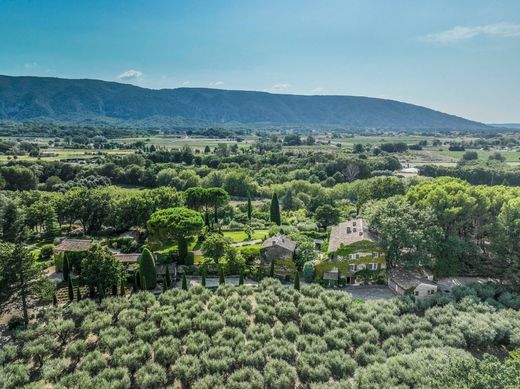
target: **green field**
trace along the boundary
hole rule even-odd
[[[65,161],[68,159],[90,159],[101,156],[106,155],[123,155],[133,153],[136,151],[134,150],[103,150],[100,155],[97,150],[77,149],[41,149],[41,153],[53,153],[58,155],[46,157],[33,157],[26,155],[18,156],[16,160],[25,161],[34,161],[38,160],[47,161],[55,161],[60,160]],[[13,158],[12,156],[4,155],[0,155],[0,161],[7,161]]]
[[[124,138],[114,139],[114,141],[123,144],[128,144],[141,141],[148,145],[153,145],[157,147],[174,148],[181,148],[184,146],[189,146],[193,148],[202,150],[205,146],[214,147],[221,143],[231,145],[237,143],[239,148],[249,147],[254,140],[254,137],[247,137],[241,143],[233,139],[223,139],[188,137],[160,136],[156,136],[154,137],[146,137]]]
[[[248,240],[248,238],[245,232],[243,231],[224,231],[223,233],[224,237],[229,238],[234,242],[236,243],[243,242]],[[252,235],[252,240],[263,239],[264,237],[268,235],[268,230],[263,229],[265,230],[255,230],[253,234]]]
[[[501,155],[505,157],[507,162],[520,162],[520,151],[499,151]],[[455,151],[443,150],[441,151],[435,151],[441,155],[442,155],[454,158],[458,160],[462,158],[464,151]],[[489,156],[494,154],[497,151],[490,151],[478,150],[477,152],[479,160],[488,160]]]

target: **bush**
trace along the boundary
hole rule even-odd
[[[126,369],[122,368],[108,368],[103,370],[95,376],[92,380],[92,387],[99,388],[122,389],[129,389],[131,386],[131,380]]]
[[[186,353],[191,354],[198,355],[205,351],[209,349],[211,345],[211,340],[209,336],[205,333],[201,331],[197,331],[187,335],[184,339],[184,343],[186,346]]]
[[[56,383],[65,373],[71,364],[71,360],[67,358],[57,358],[53,359],[47,359],[43,367],[42,375],[45,380],[49,382]]]
[[[178,358],[174,365],[172,367],[172,371],[175,377],[181,381],[184,387],[188,387],[199,375],[201,370],[201,364],[200,360],[196,357],[191,355],[183,355]]]
[[[322,336],[326,329],[326,325],[320,316],[316,314],[312,313],[307,313],[301,317],[301,327],[304,332],[318,335]]]
[[[334,350],[335,351],[330,351],[325,354],[324,359],[326,365],[329,369],[335,379],[341,379],[346,378],[353,375],[357,365],[356,361],[345,352],[344,351]]]
[[[40,250],[40,255],[39,260],[42,261],[48,261],[52,259],[54,252],[54,245],[52,244],[45,244],[47,245],[43,245]]]
[[[65,349],[64,352],[65,357],[67,357],[73,360],[79,360],[79,359],[85,352],[87,347],[86,342],[82,339],[77,339],[68,344]]]
[[[235,363],[235,353],[231,347],[220,346],[216,346],[209,349],[201,354],[200,358],[205,372],[212,374],[218,373],[221,374],[225,373],[228,369],[232,369],[232,368]]]
[[[151,346],[139,340],[132,343],[119,347],[114,350],[112,355],[113,361],[115,365],[121,367],[125,367],[131,372],[133,372],[146,363],[151,357],[152,351]]]
[[[279,359],[284,360],[288,362],[293,362],[296,357],[296,351],[293,344],[288,341],[284,339],[272,339],[265,347],[265,351],[268,356],[272,359]]]
[[[89,353],[79,360],[78,369],[79,370],[88,372],[91,376],[95,376],[97,373],[106,367],[107,363],[103,355],[98,351],[96,350]]]
[[[99,337],[99,343],[102,349],[107,349],[105,350],[111,351],[118,347],[124,346],[130,341],[131,337],[131,333],[126,328],[122,327],[110,327],[101,331]]]
[[[301,380],[305,382],[324,382],[328,381],[330,376],[331,376],[331,372],[328,366],[324,364],[324,359],[322,355],[313,353],[301,353],[297,361],[297,366],[298,374]]]
[[[198,380],[193,384],[192,388],[195,389],[225,389],[224,381],[221,375],[207,375],[202,378]]]
[[[3,346],[0,350],[0,366],[5,365],[12,362],[16,359],[17,355],[17,347],[13,344],[8,344]]]
[[[264,380],[262,374],[256,370],[249,367],[247,367],[234,371],[228,378],[226,385],[227,388],[232,389],[264,389]]]
[[[288,364],[286,361],[274,359],[267,363],[264,370],[264,377],[266,385],[271,389],[293,389],[296,383],[297,375],[295,368]]]
[[[153,321],[148,321],[138,325],[135,329],[135,333],[138,338],[148,343],[149,343],[153,342],[158,335],[159,334],[159,330]]]
[[[138,369],[135,375],[136,382],[140,387],[145,388],[162,388],[167,382],[167,376],[165,371],[162,366],[156,363],[150,362]]]

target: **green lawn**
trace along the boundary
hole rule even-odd
[[[225,237],[230,238],[233,242],[237,243],[242,242],[249,240],[245,232],[243,231],[224,231],[223,233]],[[252,240],[261,239],[263,239],[268,234],[268,230],[263,229],[265,230],[255,230],[253,234],[252,235]]]
[[[507,162],[520,162],[520,152],[516,151],[500,151],[500,154],[504,156]],[[435,151],[435,153],[457,159],[461,159],[465,151],[455,151],[443,150],[441,151]],[[487,160],[489,156],[494,154],[496,151],[490,151],[476,150],[479,160]],[[467,151],[473,151],[472,149]]]

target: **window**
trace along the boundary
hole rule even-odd
[[[349,254],[348,258],[351,259],[356,259],[356,254]]]
[[[379,252],[372,252],[372,257],[376,258],[379,257]]]
[[[349,271],[354,272],[357,270],[357,265],[355,264],[351,264],[353,265],[349,265]]]
[[[415,296],[419,296],[419,291],[415,291],[414,295],[415,293]]]
[[[377,264],[375,263],[369,263],[368,266],[368,270],[377,270]]]

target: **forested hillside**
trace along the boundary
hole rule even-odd
[[[125,84],[95,80],[74,80],[53,78],[0,76],[0,119],[13,120],[47,119],[85,123],[107,123],[133,125],[150,127],[178,125],[216,125],[293,126],[301,127],[318,126],[358,128],[419,129],[459,130],[488,128],[483,124],[415,105],[390,100],[352,96],[310,96],[275,94],[250,91],[234,91],[199,88],[187,88],[152,90]]]

